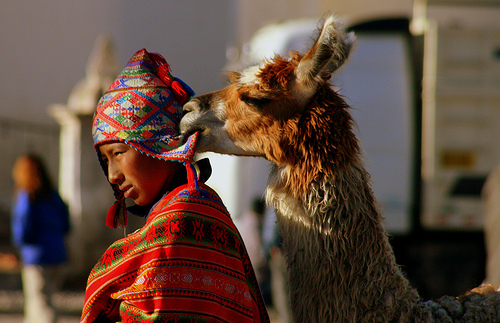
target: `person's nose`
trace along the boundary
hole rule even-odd
[[[120,170],[120,169],[117,164],[113,162],[109,162],[108,165],[108,179],[111,184],[116,184],[118,185],[122,183],[124,178],[122,173]]]

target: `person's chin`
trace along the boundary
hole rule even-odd
[[[136,205],[143,206],[148,206],[150,205],[155,201],[153,200],[141,198],[141,196],[136,197],[138,198],[133,199],[133,200]]]
[[[146,206],[149,204],[147,203],[146,203],[143,201],[139,199],[133,199],[133,200],[136,205],[142,206]]]

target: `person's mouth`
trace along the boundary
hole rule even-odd
[[[132,194],[133,190],[133,186],[127,186],[123,188],[120,188],[121,191],[123,191],[125,199],[126,198],[130,198]]]

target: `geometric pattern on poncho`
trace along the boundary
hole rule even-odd
[[[187,185],[181,186],[162,198],[152,210],[144,227],[112,244],[95,266],[89,276],[81,322],[86,323],[101,319],[128,322],[239,322],[243,323],[270,322],[250,260],[243,241],[230,216],[216,192],[201,182],[197,188],[191,190]]]

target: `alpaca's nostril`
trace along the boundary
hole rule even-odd
[[[193,111],[193,105],[192,101],[190,101],[186,103],[183,107],[183,115],[187,114],[189,112]]]

